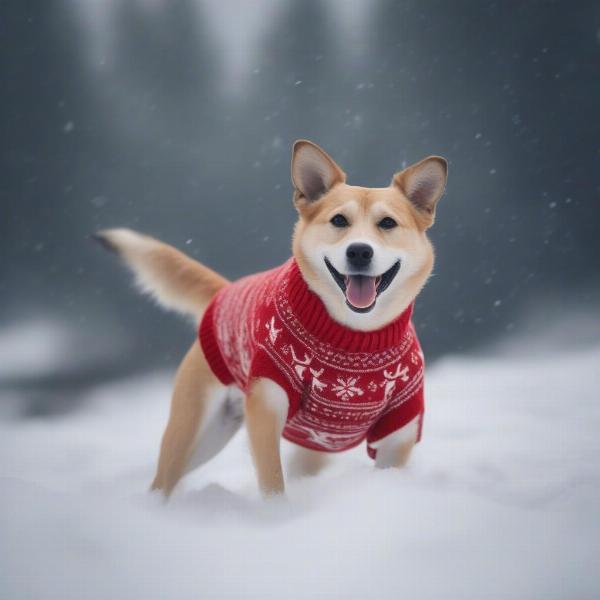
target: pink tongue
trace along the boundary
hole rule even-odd
[[[376,277],[372,277],[359,275],[349,275],[346,280],[346,298],[350,304],[357,308],[366,308],[372,305],[376,297]]]

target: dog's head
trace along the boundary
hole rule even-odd
[[[436,204],[444,192],[447,175],[447,164],[444,158],[431,156],[395,174],[388,188],[369,188],[347,185],[345,172],[320,148],[309,141],[301,140],[294,144],[292,162],[292,181],[295,189],[294,201],[300,216],[294,235],[293,250],[303,276],[309,286],[323,301],[331,317],[352,329],[373,330],[382,327],[400,315],[415,298],[431,273],[434,259],[433,248],[425,232],[434,222]]]

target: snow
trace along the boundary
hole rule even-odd
[[[0,598],[404,598],[600,598],[597,561],[600,532],[600,457],[599,344],[595,342],[560,351],[508,344],[480,356],[449,357],[429,369],[427,380],[428,409],[423,439],[406,471],[374,471],[363,447],[335,457],[328,468],[317,477],[289,481],[287,497],[264,502],[258,497],[244,431],[239,434],[220,456],[187,479],[168,505],[147,492],[168,407],[171,373],[159,373],[104,385],[90,391],[79,411],[49,419],[20,420],[6,417],[0,421]]]
[[[24,322],[16,322],[0,331],[0,377],[15,376],[24,376],[32,372],[39,374],[46,374],[58,369],[65,359],[67,351],[73,341],[72,337],[63,325],[55,320],[47,318],[39,318],[35,320]]]

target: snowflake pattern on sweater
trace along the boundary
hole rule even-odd
[[[267,377],[281,385],[288,394],[290,406],[283,434],[290,441],[312,449],[334,452],[348,449],[367,439],[369,454],[374,457],[376,442],[414,419],[423,415],[423,355],[411,321],[412,306],[391,324],[375,332],[359,332],[344,327],[330,318],[322,302],[307,286],[293,257],[279,268],[240,279],[220,290],[209,306],[200,325],[199,336],[204,353],[214,373],[226,385],[234,383],[245,391],[253,377]]]

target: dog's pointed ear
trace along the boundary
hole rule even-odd
[[[447,162],[444,158],[437,156],[430,156],[408,167],[402,171],[394,175],[393,182],[401,191],[417,210],[418,214],[422,216],[425,227],[431,226],[434,220],[436,206],[444,192],[447,180],[448,166]]]
[[[335,185],[345,181],[346,175],[330,156],[315,144],[307,140],[299,140],[294,143],[292,154],[291,170],[292,182],[295,189],[294,200],[299,201],[314,202],[331,189]]]

